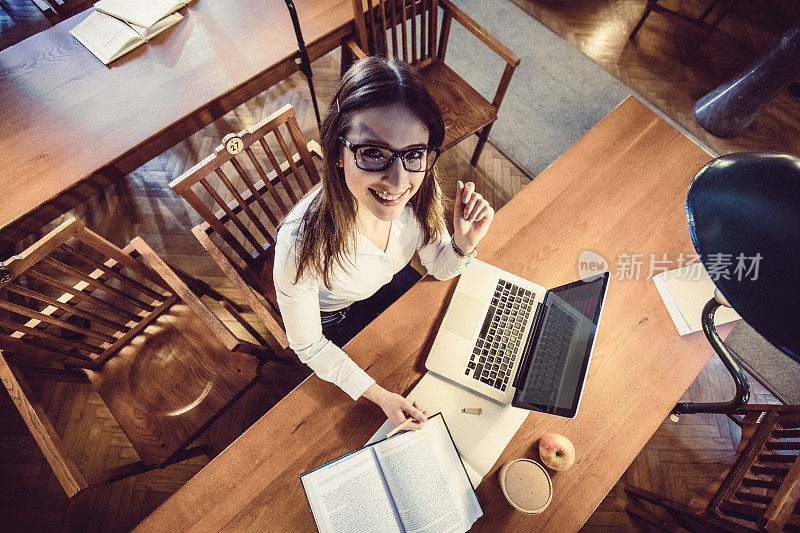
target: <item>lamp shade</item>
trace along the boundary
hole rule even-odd
[[[687,216],[692,240],[703,264],[721,293],[744,320],[775,347],[800,362],[800,157],[770,153],[737,153],[716,158],[703,167],[694,178],[687,194]]]

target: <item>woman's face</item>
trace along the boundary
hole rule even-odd
[[[426,173],[406,171],[398,155],[389,168],[378,172],[363,170],[357,167],[353,152],[340,143],[341,157],[347,187],[358,202],[359,216],[362,217],[370,213],[382,221],[391,221],[398,218],[409,200],[419,188]],[[341,136],[353,144],[369,144],[399,150],[427,146],[429,135],[427,128],[411,111],[399,104],[368,108],[359,112],[354,116],[350,128]]]

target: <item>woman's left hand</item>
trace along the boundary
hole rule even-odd
[[[454,208],[454,234],[453,238],[457,247],[466,253],[470,253],[478,244],[488,231],[494,216],[495,211],[483,197],[475,191],[474,183],[470,182],[464,184],[458,180],[456,198]]]

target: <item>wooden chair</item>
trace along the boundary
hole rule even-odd
[[[715,531],[800,531],[800,459],[800,405],[746,405],[738,412],[744,415],[742,422],[742,438],[733,464],[712,484],[693,498],[691,503],[687,505],[629,485],[625,490],[631,500],[626,510],[651,524],[666,530]],[[665,512],[667,516],[660,516],[646,509],[645,502]]]
[[[96,0],[31,0],[53,26],[68,18],[92,7]]]
[[[478,142],[471,159],[471,165],[476,166],[514,71],[520,62],[520,58],[448,0],[377,0],[377,5],[371,0],[366,0],[366,11],[362,0],[353,0],[358,43],[348,42],[345,49],[358,59],[365,57],[365,53],[384,57],[391,56],[414,65],[426,81],[428,89],[442,112],[446,128],[443,149],[448,149],[474,133],[478,135]],[[452,19],[459,23],[505,61],[506,65],[493,99],[491,103],[444,63]],[[443,14],[441,31],[437,39],[439,6]]]
[[[658,0],[647,0],[644,12],[629,36],[629,40],[633,40],[645,21],[652,12],[674,17],[684,22],[692,25],[701,29],[703,34],[691,45],[682,59],[687,60],[707,38],[714,33],[724,18],[734,7],[738,0],[713,0],[700,17],[695,18],[685,14],[662,6],[658,4]],[[710,22],[706,19],[720,6],[715,17]]]
[[[71,218],[7,263],[0,284],[0,378],[69,498],[91,488],[205,453],[202,446],[188,447],[202,431],[259,378],[260,358],[269,358],[269,351],[252,326],[246,327],[258,343],[238,338],[200,299],[199,293],[214,298],[231,311],[238,323],[246,323],[233,307],[215,292],[185,274],[177,274],[138,237],[122,250],[86,228],[78,221]],[[18,366],[32,361],[49,362],[58,369],[81,368],[126,435],[142,460],[99,473],[83,473],[68,455],[65,446],[41,405],[37,401]]]
[[[294,108],[288,104],[250,128],[225,136],[214,152],[171,183],[170,187],[187,201],[205,221],[191,230],[231,281],[241,292],[250,306],[268,329],[281,348],[287,349],[288,342],[281,323],[272,276],[275,235],[279,224],[292,207],[320,180],[312,155],[322,158],[322,148],[314,141],[305,142],[297,121]],[[289,144],[281,132],[281,125],[288,134]]]

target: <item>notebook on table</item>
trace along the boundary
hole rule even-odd
[[[523,408],[571,418],[577,415],[610,277],[608,272],[548,290],[537,284],[483,262],[474,260],[462,274],[426,361],[429,370],[493,400]]]
[[[442,415],[432,415],[422,430],[402,432],[390,438],[376,442],[302,475],[301,480],[318,529],[322,533],[363,531],[398,532],[466,532],[482,514],[477,498]]]

